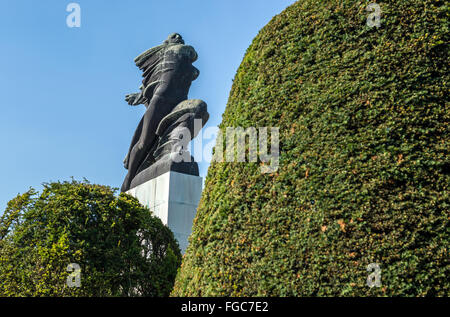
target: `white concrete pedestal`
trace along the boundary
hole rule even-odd
[[[129,190],[127,193],[138,199],[141,204],[147,207],[171,229],[180,246],[183,255],[188,245],[188,238],[191,234],[193,221],[195,217],[202,190],[202,177],[175,172],[167,172],[147,182]]]

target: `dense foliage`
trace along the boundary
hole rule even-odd
[[[115,190],[109,187],[73,181],[71,182],[45,184],[41,195],[32,189],[10,201],[0,221],[0,296],[166,296],[170,293],[181,259],[180,250],[172,232],[146,208],[142,207],[136,199],[125,194],[115,195]],[[80,278],[81,286],[76,288],[76,266],[69,271],[67,266],[72,263],[78,264],[81,270]]]
[[[449,7],[446,1],[437,0],[381,1],[381,28],[366,26],[368,1],[330,0],[322,1],[302,0],[289,7],[261,30],[249,48],[235,78],[221,127],[280,127],[280,168],[275,174],[262,174],[257,163],[214,163],[210,168],[187,251],[171,295],[304,296],[450,296],[448,245],[449,241],[449,81]],[[366,283],[370,263],[377,263],[381,270],[381,287],[368,287]]]

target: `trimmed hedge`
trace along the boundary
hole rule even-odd
[[[449,97],[444,93],[449,91],[449,6],[445,1],[418,0],[381,2],[381,28],[366,26],[368,1],[320,1],[302,0],[289,7],[262,29],[249,48],[235,78],[221,127],[280,127],[280,169],[274,174],[262,174],[257,163],[215,163],[210,166],[188,249],[177,277],[173,296],[449,296],[449,158]],[[369,263],[378,263],[381,270],[381,287],[368,288]]]

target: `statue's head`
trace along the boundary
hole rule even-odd
[[[181,35],[177,33],[173,33],[168,36],[168,37],[164,42],[164,44],[185,44],[185,43]]]

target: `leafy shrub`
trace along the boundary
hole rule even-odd
[[[125,194],[115,195],[115,190],[107,186],[93,185],[86,182],[69,182],[45,184],[41,195],[32,189],[10,201],[6,210],[0,220],[0,296],[168,296],[171,290],[181,258],[180,250],[172,232],[146,208],[142,207],[136,199]],[[75,281],[66,268],[72,263],[78,264],[81,269],[81,287],[69,287],[66,280]]]

